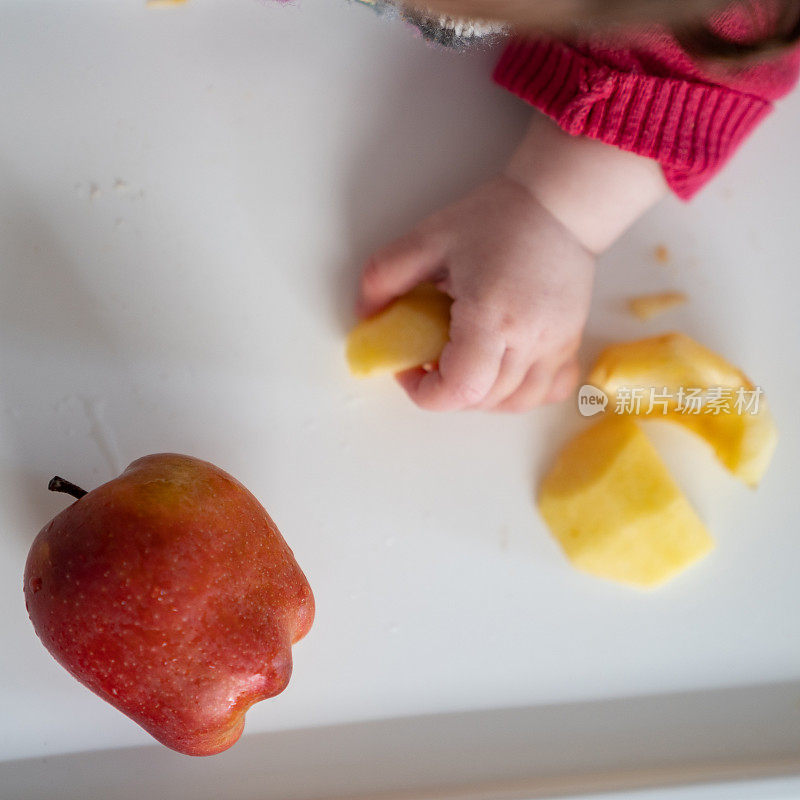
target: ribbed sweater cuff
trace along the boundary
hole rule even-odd
[[[515,40],[505,50],[494,72],[494,81],[554,119],[562,129],[573,135],[587,136],[658,161],[671,188],[681,199],[689,199],[719,170],[748,134],[771,109],[769,101],[715,84],[615,70],[584,55],[562,42],[546,40]]]

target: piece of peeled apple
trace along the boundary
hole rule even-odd
[[[358,323],[349,334],[346,346],[346,355],[350,370],[356,376],[365,377],[383,373],[392,373],[436,362],[448,340],[450,317],[451,298],[431,284],[422,283],[373,316]]]
[[[685,293],[676,291],[663,292],[641,295],[633,297],[628,300],[628,307],[632,314],[644,322],[687,302],[688,298]]]
[[[597,576],[637,587],[654,587],[672,578],[709,552],[714,546],[713,540],[676,484],[656,451],[634,420],[626,416],[609,415],[574,438],[562,451],[541,484],[538,499],[539,510],[569,559],[577,568]]]
[[[685,335],[678,333],[669,333],[659,336],[610,346],[602,352],[587,378],[588,383],[601,389],[609,396],[609,412],[678,423],[702,437],[713,449],[719,461],[734,475],[753,488],[759,483],[769,464],[777,442],[776,426],[762,393],[743,372],[712,351]],[[691,400],[690,390],[702,390],[705,399],[701,408]],[[650,406],[651,391],[658,402]],[[639,403],[633,397],[638,391]]]

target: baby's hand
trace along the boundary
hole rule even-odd
[[[519,182],[507,177],[497,177],[458,202],[424,220],[412,232],[371,256],[362,276],[358,311],[365,317],[423,281],[431,281],[452,297],[450,341],[444,348],[436,371],[408,370],[397,377],[415,404],[430,410],[485,409],[522,412],[540,404],[562,400],[572,391],[578,376],[576,354],[589,310],[595,257]]]

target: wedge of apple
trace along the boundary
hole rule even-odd
[[[777,443],[776,426],[762,393],[743,372],[712,351],[684,334],[668,333],[660,336],[611,345],[602,352],[587,378],[587,383],[602,389],[609,397],[609,410],[616,413],[632,414],[641,418],[666,420],[680,424],[701,437],[712,447],[719,461],[735,476],[754,488],[764,475]],[[699,406],[691,402],[690,391],[700,389],[703,393],[703,404]],[[650,396],[659,398],[651,408]]]
[[[639,587],[654,587],[672,578],[713,549],[713,540],[676,484],[655,449],[632,418],[618,415],[609,415],[574,438],[560,453],[541,485],[538,500],[539,510],[570,561],[578,568],[596,576]]]
[[[448,340],[451,298],[429,283],[422,283],[375,315],[357,324],[347,337],[346,356],[350,370],[355,376],[366,377],[384,373],[394,373],[437,361]]]

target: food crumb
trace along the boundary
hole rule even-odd
[[[504,551],[509,549],[510,537],[510,533],[509,528],[506,524],[500,527],[499,536],[499,541],[500,549]]]
[[[646,294],[628,299],[628,307],[631,313],[641,320],[648,320],[688,301],[688,297],[685,293],[677,291],[667,291],[658,293]]]
[[[95,183],[91,183],[89,189],[89,197],[92,201],[101,194],[101,190],[99,186]]]
[[[654,248],[653,255],[657,263],[664,265],[668,264],[672,258],[669,250],[665,244],[659,244]]]
[[[113,189],[118,192],[125,192],[129,188],[129,184],[124,180],[118,177],[114,182]]]

